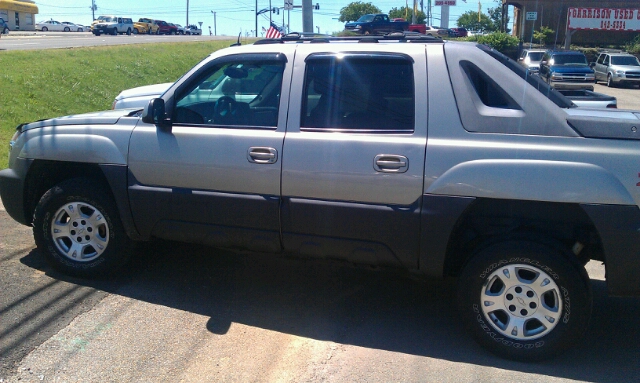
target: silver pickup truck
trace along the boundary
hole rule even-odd
[[[132,242],[160,238],[277,255],[286,254],[400,268],[430,278],[458,278],[457,302],[461,320],[480,344],[502,357],[528,362],[550,358],[579,341],[588,328],[592,304],[590,281],[583,264],[593,259],[605,263],[608,291],[615,296],[640,294],[640,140],[640,112],[577,108],[515,62],[482,45],[436,40],[421,36],[403,35],[388,37],[308,38],[287,36],[217,51],[192,69],[144,108],[107,111],[45,120],[19,125],[11,141],[9,168],[0,172],[0,194],[7,212],[19,223],[33,226],[35,242],[42,255],[56,268],[68,274],[92,277],[114,272],[134,255]]]

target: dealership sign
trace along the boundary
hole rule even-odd
[[[456,6],[456,0],[435,0],[435,6]]]
[[[567,25],[568,29],[575,30],[587,29],[594,30],[609,30],[632,31],[640,31],[640,9],[599,8],[580,8],[572,7],[568,9],[568,21]]]

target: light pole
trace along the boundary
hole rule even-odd
[[[216,13],[218,12],[214,11],[211,11],[211,12],[214,16],[214,35],[217,36],[216,18]]]
[[[189,0],[187,0],[186,3],[186,26],[190,25],[189,24]]]

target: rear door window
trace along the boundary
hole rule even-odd
[[[307,60],[301,118],[301,130],[372,132],[414,132],[414,112],[415,106],[413,64],[409,58],[398,55],[355,55],[339,58],[332,55],[311,56]]]

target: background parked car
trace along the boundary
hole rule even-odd
[[[457,37],[467,37],[468,33],[466,29],[467,28],[459,27],[457,28],[453,28],[453,30],[457,32]]]
[[[531,73],[535,73],[539,72],[540,68],[540,62],[545,54],[545,50],[527,49],[523,49],[518,59],[518,63],[527,69]]]
[[[36,24],[36,30],[45,32],[48,31],[62,31],[67,32],[71,31],[71,27],[68,25],[53,20],[50,20],[46,21],[42,21]]]
[[[177,28],[177,34],[184,35],[185,33],[185,27],[184,27],[179,24],[170,24],[173,25]]]
[[[133,23],[131,18],[126,18],[113,16],[107,18],[100,22],[93,25],[92,27],[92,31],[94,35],[99,36],[103,33],[112,35],[123,34],[131,35],[133,31]]]
[[[145,18],[141,18],[136,22],[134,24],[134,33],[147,34],[157,34],[158,30],[158,26],[153,19]]]
[[[157,84],[149,85],[128,89],[121,92],[116,96],[112,104],[112,109],[138,108],[142,109],[148,105],[150,100],[161,96],[173,83],[163,83]]]
[[[71,22],[65,21],[66,22],[62,22],[62,24],[69,26],[70,30],[76,32],[83,32],[85,29],[85,27],[81,25],[76,24]]]
[[[173,35],[177,34],[177,27],[168,23],[165,21],[159,20],[155,20],[155,22],[158,26],[157,34],[173,34]]]
[[[202,30],[197,26],[192,24],[186,27],[185,28],[185,33],[188,35],[202,35]]]
[[[606,81],[607,86],[611,87],[622,84],[635,85],[640,85],[640,63],[635,56],[624,52],[602,52],[599,56],[596,62],[589,65],[594,69],[596,81]]]
[[[575,51],[555,50],[548,50],[544,55],[540,64],[539,76],[554,88],[563,89],[581,89],[594,90],[595,76],[593,69],[589,67],[586,57],[582,52]]]
[[[0,18],[0,34],[8,34],[9,32],[9,28],[7,24],[6,23],[3,18]]]

